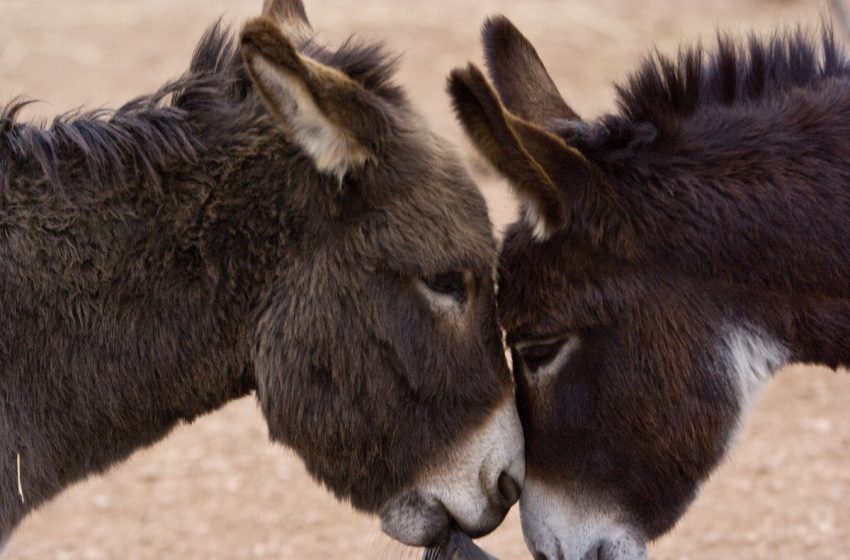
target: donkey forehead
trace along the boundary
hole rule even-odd
[[[392,271],[404,275],[427,275],[461,269],[469,269],[480,277],[492,277],[497,257],[496,244],[483,201],[479,204],[474,203],[475,193],[470,193],[471,204],[457,203],[457,199],[433,197],[412,191],[398,192],[380,204],[353,216],[329,217],[311,221],[292,244],[293,254],[289,257],[301,260],[299,269],[307,275],[325,276],[328,270],[334,270],[334,277],[347,282],[354,278],[363,279],[377,269]]]
[[[436,273],[448,267],[465,267],[492,270],[497,257],[495,237],[484,197],[451,150],[438,146],[433,140],[420,140],[418,144],[410,142],[395,157],[408,162],[398,162],[394,169],[387,169],[385,197],[382,202],[384,226],[377,235],[385,256],[396,259],[396,266],[407,268],[411,267]]]
[[[327,261],[354,271],[380,267],[409,272],[435,273],[458,267],[491,272],[497,259],[496,243],[485,199],[454,152],[430,132],[426,123],[414,115],[410,127],[393,136],[393,140],[364,169],[352,171],[340,184],[338,178],[316,172],[306,160],[299,160],[299,174],[310,178],[289,199],[293,214],[298,216],[294,234],[296,251],[313,263],[324,253]],[[269,150],[278,149],[271,142]],[[281,173],[292,174],[284,169]]]
[[[556,334],[564,328],[578,328],[596,325],[610,320],[625,292],[632,289],[630,275],[620,272],[613,274],[607,268],[604,261],[596,257],[580,246],[569,242],[558,235],[543,243],[532,240],[531,233],[515,227],[507,237],[501,251],[498,273],[500,320],[512,339],[536,338]]]
[[[394,213],[379,239],[381,256],[387,261],[388,268],[422,274],[434,274],[456,269],[469,269],[481,276],[491,277],[495,268],[497,254],[495,241],[486,215],[467,214],[425,206],[407,205],[404,209]]]

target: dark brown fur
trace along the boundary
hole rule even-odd
[[[620,112],[591,122],[580,121],[564,102],[553,102],[557,91],[528,43],[505,18],[496,18],[485,26],[484,41],[492,76],[505,113],[490,111],[490,122],[474,121],[492,102],[474,68],[455,72],[450,83],[458,114],[473,140],[491,160],[512,156],[521,159],[498,164],[530,205],[549,198],[550,183],[558,186],[564,212],[547,225],[554,233],[542,243],[534,239],[528,221],[517,222],[507,234],[500,262],[500,316],[514,350],[521,416],[526,436],[528,474],[571,492],[577,489],[623,507],[628,524],[645,540],[671,529],[726,451],[745,407],[723,343],[731,326],[765,336],[787,349],[787,360],[841,367],[850,363],[850,64],[828,30],[819,44],[800,32],[779,34],[768,40],[719,38],[717,49],[706,55],[701,47],[684,49],[676,60],[656,54],[620,90]],[[570,335],[579,336],[582,345],[540,395],[517,344]],[[519,119],[548,142],[544,148],[520,141],[526,160],[504,126]],[[544,170],[549,180],[530,184],[518,169],[530,166]],[[580,170],[562,172],[575,164],[577,152],[584,162]]]
[[[272,438],[297,450],[312,474],[338,496],[371,513],[408,488],[510,394],[511,384],[496,322],[492,278],[496,252],[484,200],[459,163],[410,108],[400,89],[391,82],[393,63],[378,46],[348,42],[335,51],[307,41],[299,52],[345,77],[380,110],[381,123],[372,122],[371,161],[341,178],[318,172],[310,158],[285,133],[254,92],[236,42],[217,24],[203,37],[186,76],[115,111],[64,115],[46,129],[16,121],[22,103],[12,103],[0,116],[0,288],[0,543],[26,514],[69,485],[164,437],[173,428],[255,389]],[[437,273],[466,269],[472,280],[464,306],[468,329],[449,324],[430,309],[414,285]],[[264,42],[262,19],[243,33],[243,44]],[[18,494],[16,459],[19,455],[24,502]],[[274,47],[259,49],[273,59]],[[294,55],[290,44],[276,47]]]

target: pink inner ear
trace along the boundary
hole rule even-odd
[[[357,139],[351,131],[331,121],[319,106],[307,85],[301,76],[284,68],[277,67],[261,55],[254,57],[249,64],[252,78],[272,113],[277,116],[293,142],[301,147],[306,154],[313,160],[318,171],[336,176],[341,180],[350,169],[362,167],[372,154]]]

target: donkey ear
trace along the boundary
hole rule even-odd
[[[262,15],[272,20],[283,30],[284,34],[296,40],[306,40],[312,33],[312,29],[307,16],[305,8],[301,0],[264,0],[262,11]]]
[[[312,159],[320,172],[335,174],[341,178],[350,170],[361,167],[373,156],[387,128],[387,116],[379,99],[345,74],[299,54],[273,21],[265,16],[246,23],[241,35],[241,49],[246,68],[255,88],[267,107],[289,134],[292,141],[302,148]]]
[[[547,71],[534,47],[505,16],[496,16],[485,21],[482,33],[485,56],[490,75],[502,101],[509,111],[526,120],[544,127],[553,119],[579,119],[580,117],[567,105]]]
[[[592,189],[597,181],[596,168],[579,152],[554,135],[534,124],[513,115],[503,108],[495,92],[477,67],[470,65],[465,69],[457,69],[449,76],[449,92],[453,99],[454,109],[467,133],[485,157],[502,173],[506,176],[526,204],[526,219],[538,239],[545,240],[564,227],[567,217],[567,201],[561,184],[578,194],[584,189]]]

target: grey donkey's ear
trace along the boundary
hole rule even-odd
[[[465,69],[455,69],[450,76],[448,89],[457,115],[466,132],[481,153],[507,178],[526,206],[525,218],[537,239],[544,240],[563,228],[570,216],[573,198],[581,200],[599,185],[600,177],[598,170],[583,154],[543,128],[506,110],[480,70],[472,64]]]
[[[263,6],[261,14],[275,22],[288,37],[295,41],[300,41],[305,40],[312,35],[312,29],[307,16],[305,8],[301,0],[264,0]]]
[[[580,118],[564,100],[542,62],[534,47],[505,16],[495,16],[485,22],[482,33],[485,56],[490,75],[501,100],[509,111],[521,118],[541,126],[546,126],[554,119],[576,119]]]
[[[288,38],[284,35],[276,22],[266,17],[260,17],[248,22],[241,33],[241,49],[246,68],[255,88],[267,107],[288,133],[292,141],[311,157],[319,171],[342,177],[350,170],[361,167],[373,157],[388,128],[389,118],[380,99],[344,73],[299,54]]]

